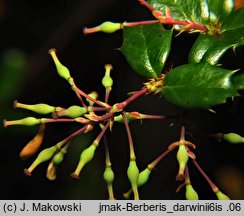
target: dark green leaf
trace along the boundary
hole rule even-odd
[[[243,29],[244,27],[244,7],[240,8],[239,10],[235,11],[231,14],[230,15],[227,19],[225,19],[222,25],[221,30],[223,32],[233,30]]]
[[[124,40],[121,49],[122,52],[133,69],[140,74],[146,77],[157,77],[160,75],[164,65],[166,61],[170,51],[172,34],[172,30],[165,30],[161,24],[158,23],[150,25],[144,25],[133,27],[124,27]]]
[[[222,20],[226,17],[233,11],[234,7],[234,0],[208,0],[209,7],[211,12],[210,13],[210,19],[218,20],[218,19]]]
[[[217,64],[225,52],[230,48],[235,48],[244,45],[244,8],[232,13],[225,21],[222,26],[221,31],[222,33],[218,36],[199,35],[190,52],[188,59],[190,63],[206,62],[212,65]]]
[[[228,97],[237,96],[237,92],[231,81],[231,78],[234,73],[234,71],[227,70],[222,68],[205,64],[199,63],[201,64],[189,64],[178,67],[169,72],[166,76],[164,81],[164,85],[162,91],[164,98],[171,103],[184,108],[209,108],[215,105],[225,103]]]
[[[173,0],[148,0],[148,3],[153,6],[156,10],[162,12],[165,16],[165,7],[169,8],[171,12],[171,16],[176,20],[191,20],[197,23],[201,24],[205,24],[216,23],[218,19],[219,15],[210,11],[209,2],[208,0]],[[214,0],[219,3],[220,1],[221,0]],[[212,15],[216,14],[216,16]]]

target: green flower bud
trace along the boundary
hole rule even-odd
[[[183,180],[184,179],[184,175],[185,167],[188,161],[189,156],[188,155],[185,145],[179,145],[179,148],[177,154],[177,158],[179,165],[179,170],[177,175],[177,179],[179,180]]]
[[[244,142],[244,138],[239,135],[235,133],[228,133],[223,135],[223,139],[232,144],[244,143],[242,142]]]
[[[12,125],[21,125],[32,126],[38,124],[42,123],[41,122],[41,120],[33,117],[29,117],[22,119],[18,120],[8,121],[4,120],[3,123],[4,127],[6,127]]]
[[[55,64],[57,71],[59,75],[60,76],[68,81],[68,80],[71,76],[70,75],[69,69],[66,66],[62,65],[58,58],[57,59],[56,51],[55,49],[51,49],[50,48],[49,53],[51,56]]]
[[[129,166],[127,172],[128,178],[132,184],[136,184],[137,186],[139,174],[139,170],[135,161],[133,159],[131,162],[130,160]]]
[[[147,168],[145,170],[139,173],[138,182],[138,186],[141,186],[145,184],[148,180],[151,173],[151,170]]]
[[[119,23],[115,23],[108,21],[105,22],[98,26],[99,30],[106,33],[114,33],[116,31],[121,29],[121,24]]]
[[[50,160],[48,159],[52,159],[51,158],[57,150],[57,147],[56,146],[52,146],[52,147],[47,148],[41,151],[38,156],[36,160],[41,161],[39,162],[44,162]]]
[[[122,114],[119,115],[114,117],[114,120],[115,122],[124,123]],[[133,122],[131,121],[136,120],[136,118],[132,117],[129,112],[126,112],[126,115],[128,123]]]
[[[231,199],[220,191],[218,191],[217,190],[216,195],[219,201],[220,200],[229,200]]]
[[[113,81],[111,77],[110,76],[110,72],[112,69],[112,65],[110,64],[106,64],[105,66],[106,72],[105,70],[105,75],[102,80],[102,83],[105,88],[111,88],[113,84]]]
[[[97,99],[98,97],[98,93],[95,91],[94,91],[89,94],[88,95],[94,99]],[[89,100],[89,99],[86,98],[86,101],[90,104],[88,105],[93,106],[94,102]]]
[[[188,200],[198,200],[199,198],[197,193],[194,189],[191,184],[187,184],[189,185],[186,185],[186,193],[185,193],[187,201]]]
[[[113,81],[111,77],[109,76],[104,76],[102,80],[102,83],[105,88],[109,88],[113,85]]]
[[[53,163],[56,165],[58,165],[62,162],[64,158],[64,155],[61,151],[59,152],[55,155],[53,159]]]
[[[137,189],[138,185],[139,171],[139,170],[137,166],[136,161],[132,160],[131,160],[129,164],[129,166],[127,170],[127,175],[129,180],[131,184],[132,189],[134,194],[134,199],[137,200],[139,199],[138,188]]]
[[[51,113],[55,111],[55,107],[53,106],[52,106],[45,104],[41,103],[39,104],[30,105],[19,103],[16,101],[15,100],[14,107],[17,108],[21,108],[29,110],[35,112],[39,114],[45,114],[43,115]]]
[[[69,143],[65,144],[65,146],[53,157],[53,161],[54,165],[58,165],[63,161],[64,157],[64,156],[67,152],[68,146],[69,148]],[[56,147],[60,149],[60,145],[62,145],[64,141],[64,140],[56,144]]]
[[[112,184],[112,183],[114,179],[114,173],[111,167],[109,166],[110,167],[106,167],[105,172],[104,170],[103,177],[104,179],[107,184]]]
[[[97,146],[92,144],[81,153],[79,162],[77,167],[74,173],[71,174],[71,176],[75,178],[79,178],[79,175],[82,169],[87,163],[93,159],[95,151]]]
[[[150,169],[147,167],[146,169],[139,173],[138,180],[138,184],[137,182],[138,187],[143,186],[148,180],[151,173],[151,169]],[[129,199],[129,197],[132,191],[132,189],[129,190],[129,191],[123,194],[124,198]]]
[[[87,109],[85,107],[81,107],[76,105],[72,105],[74,106],[71,106],[68,108],[56,113],[58,117],[59,115],[59,117],[62,116],[66,116],[72,118],[76,118],[81,116],[87,112]]]
[[[57,150],[57,147],[56,146],[52,146],[52,147],[47,148],[41,151],[34,162],[32,164],[28,169],[25,169],[25,171],[26,175],[30,176],[32,171],[40,164],[47,161],[51,159]]]

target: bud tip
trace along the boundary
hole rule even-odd
[[[111,64],[105,64],[104,68],[105,66],[105,69],[111,69],[109,70],[113,69],[113,66]]]
[[[52,49],[48,50],[48,54],[51,54],[52,52],[56,52],[56,49],[54,48],[50,48]]]
[[[71,173],[70,176],[74,179],[79,180],[81,178],[75,173]]]
[[[16,100],[15,99],[13,107],[16,108],[17,108],[18,101]]]
[[[176,180],[181,181],[183,181],[185,178],[184,174],[180,173],[178,173],[176,179]]]
[[[26,168],[25,167],[24,172],[25,175],[30,177],[31,176],[32,176],[30,171]]]
[[[7,120],[5,118],[3,121],[3,127],[7,127],[8,125],[7,124]]]

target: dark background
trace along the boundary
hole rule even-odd
[[[59,58],[70,70],[78,86],[87,93],[95,90],[99,92],[100,98],[104,98],[104,90],[101,84],[101,80],[104,74],[104,64],[111,63],[114,67],[112,74],[114,85],[110,100],[111,104],[125,100],[127,93],[141,88],[146,79],[136,74],[130,67],[121,53],[116,49],[122,46],[122,31],[111,35],[100,33],[85,36],[81,33],[84,26],[92,27],[108,20],[117,22],[147,20],[153,18],[148,10],[142,6],[135,0],[120,1],[116,0],[91,1],[85,0],[60,0],[38,1],[24,0],[14,1],[0,0],[0,119],[16,119],[36,115],[27,111],[13,109],[13,101],[17,100],[26,104],[45,103],[56,106],[68,107],[79,102],[67,83],[57,75],[54,65],[48,53],[49,48],[56,48]],[[14,126],[7,128],[0,127],[0,199],[107,199],[106,186],[102,177],[104,166],[104,149],[102,144],[97,150],[94,159],[84,168],[79,181],[71,180],[70,175],[74,170],[78,162],[81,150],[88,146],[99,131],[97,129],[89,135],[76,137],[63,163],[59,168],[57,180],[51,183],[45,176],[47,164],[40,165],[33,173],[31,179],[23,174],[23,169],[31,164],[34,158],[22,162],[17,155],[23,147],[36,133],[37,127]],[[214,107],[215,113],[203,110],[194,110],[187,113],[187,138],[197,145],[195,152],[199,163],[209,176],[223,192],[229,195],[231,199],[244,199],[244,173],[243,144],[233,145],[205,136],[205,134],[235,132],[244,136],[243,128],[244,124],[243,111],[244,107],[243,98],[238,98],[234,101],[229,100],[227,104]],[[180,133],[179,121],[170,119],[162,121],[152,120],[141,122],[132,122],[131,127],[139,169],[143,169],[162,152],[166,150],[169,144],[179,139]],[[184,199],[184,189],[178,193],[174,192],[180,183],[175,181],[178,168],[176,157],[176,150],[158,164],[149,181],[144,187],[140,188],[141,199]],[[129,161],[129,154],[127,136],[123,125],[116,125],[112,133],[108,135],[112,163],[115,173],[114,190],[116,199],[123,199],[122,194],[129,189],[129,183],[126,176],[126,172]],[[128,107],[128,110],[151,114],[171,115],[180,113],[182,110],[169,104],[157,96],[146,96],[139,99]],[[186,63],[189,50],[197,35],[190,35],[182,34],[173,38],[172,50],[164,70]],[[42,148],[53,145],[66,137],[79,128],[76,124],[53,124],[47,126],[44,142]],[[200,199],[216,199],[215,195],[194,166],[190,163],[190,173],[193,186],[198,191]],[[221,62],[224,67],[231,69],[243,68],[243,48],[237,48],[235,54],[231,51],[227,52]]]

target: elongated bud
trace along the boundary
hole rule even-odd
[[[179,165],[179,170],[176,178],[178,179],[176,180],[183,180],[184,178],[184,173],[186,165],[188,161],[189,156],[188,155],[185,145],[181,144],[180,146],[179,144],[179,148],[177,154],[177,158]]]
[[[111,64],[106,64],[105,66],[106,72],[105,70],[105,75],[102,80],[102,83],[105,88],[111,88],[113,84],[113,81],[111,77],[110,78],[110,73],[112,69],[113,68]]]
[[[230,200],[230,198],[226,195],[221,192],[222,191],[216,190],[218,191],[214,191],[219,201],[220,200]]]
[[[122,114],[119,115],[114,117],[114,120],[115,122],[124,123]],[[133,122],[131,121],[138,119],[136,118],[131,116],[129,112],[126,112],[126,115],[128,123]]]
[[[98,93],[96,91],[92,91],[89,95],[88,93],[89,96],[96,100],[98,97]],[[90,104],[88,105],[93,106],[94,102],[86,98],[86,101]]]
[[[79,179],[79,176],[82,169],[87,163],[93,159],[95,151],[97,147],[97,146],[92,144],[92,145],[89,146],[89,147],[82,151],[78,165],[74,173],[71,174],[72,177],[78,179]]]
[[[151,168],[150,170],[147,166],[147,168],[143,170],[143,171],[139,173],[138,182],[138,187],[144,185],[148,180],[151,173]]]
[[[129,180],[131,184],[132,190],[134,194],[134,198],[135,200],[139,200],[138,187],[139,170],[138,168],[135,160],[131,160],[129,164],[129,166],[127,170],[127,175]]]
[[[186,185],[186,191],[185,195],[187,200],[199,200],[198,194],[197,193],[194,189],[191,184],[187,184],[189,185]]]
[[[244,143],[244,138],[239,135],[235,133],[226,133],[228,134],[223,134],[223,139],[232,144],[235,144]]]
[[[104,174],[103,172],[103,177],[106,183],[108,184],[112,184],[112,183],[114,179],[114,173],[111,167],[112,166],[107,166],[105,169]]]
[[[105,170],[103,174],[103,177],[107,185],[109,196],[109,200],[115,200],[113,190],[113,185],[112,185],[114,178],[114,173],[111,167],[112,166],[106,166]]]
[[[48,105],[43,103],[31,105],[23,104],[16,101],[14,103],[14,107],[16,108],[20,108],[29,110],[35,112],[39,114],[45,114],[43,115],[51,113],[55,111],[55,107],[53,106]]]
[[[108,21],[105,22],[98,26],[91,28],[84,28],[83,32],[85,33],[83,34],[88,34],[98,32],[110,33],[114,33],[114,32],[123,28],[123,25],[119,23],[115,23]]]
[[[4,127],[10,126],[13,125],[19,125],[32,126],[38,124],[42,123],[41,122],[41,120],[33,117],[26,117],[26,118],[18,120],[14,120],[10,121],[4,120],[3,123]]]
[[[143,170],[143,171],[139,173],[138,180],[138,187],[143,186],[148,180],[151,173],[151,170],[148,166],[147,168]],[[132,191],[132,190],[131,188],[128,192],[123,194],[124,198],[129,199],[129,197]]]
[[[50,181],[52,181],[56,179],[57,175],[57,166],[55,165],[53,159],[49,164],[47,169],[46,176]]]
[[[45,125],[46,124],[40,124],[40,126],[38,132],[34,138],[30,141],[28,143],[21,151],[19,157],[24,160],[34,155],[39,149],[42,143],[44,135]]]
[[[31,176],[31,172],[40,164],[51,159],[57,150],[57,147],[56,146],[52,146],[52,147],[47,148],[41,151],[34,162],[32,164],[29,168],[24,170],[25,174],[29,176]]]
[[[64,157],[64,156],[67,152],[68,145],[65,145],[53,158],[53,163],[56,165],[58,165],[63,161]]]
[[[71,76],[70,75],[69,69],[65,66],[61,64],[61,63],[57,57],[56,53],[56,49],[51,49],[50,48],[49,53],[51,56],[55,64],[57,71],[59,75],[60,76],[66,80],[68,81]]]
[[[68,108],[61,111],[55,113],[54,115],[56,115],[58,117],[62,116],[66,116],[72,118],[76,118],[81,116],[87,112],[87,109],[85,107],[81,107],[76,105],[72,105],[74,106],[71,106]]]

